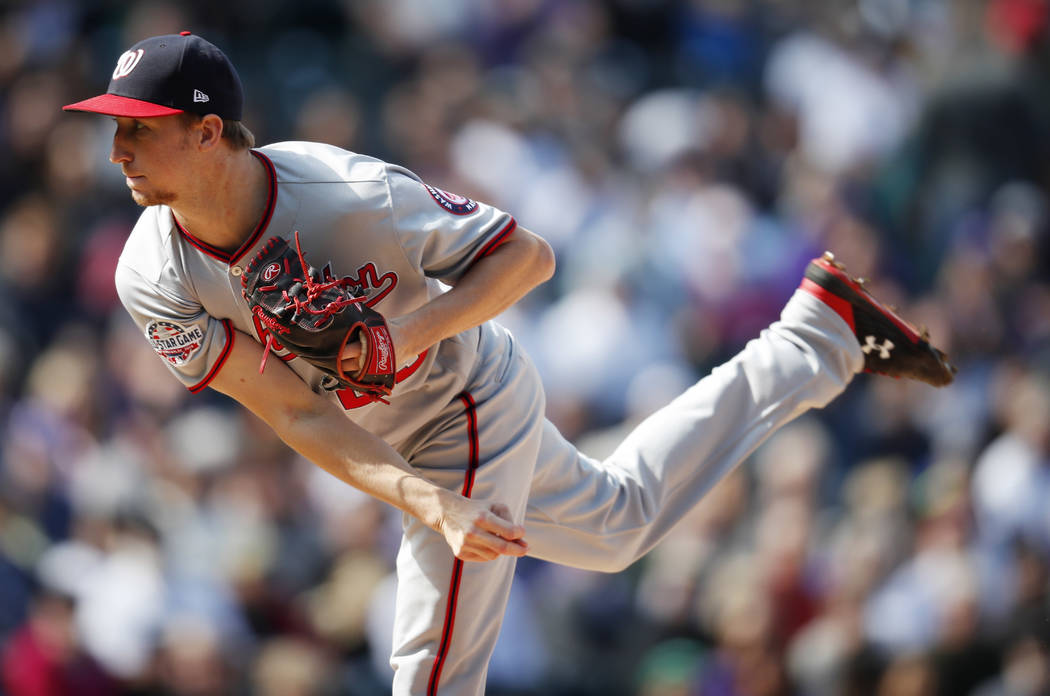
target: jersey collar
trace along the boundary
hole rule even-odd
[[[271,160],[265,154],[252,149],[250,153],[261,161],[268,173],[268,195],[263,215],[251,234],[243,244],[236,250],[232,254],[209,244],[195,237],[181,226],[172,212],[172,219],[177,230],[187,242],[205,254],[231,265],[235,263],[258,242],[265,231],[272,217],[275,206],[277,189],[275,168]]]

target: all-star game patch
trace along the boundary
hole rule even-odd
[[[203,331],[197,326],[187,327],[171,322],[156,320],[149,323],[146,328],[146,336],[156,352],[170,364],[174,366],[180,366],[185,364],[202,348],[204,337]]]
[[[425,187],[435,201],[443,208],[447,211],[456,215],[466,215],[475,211],[478,207],[478,203],[470,199],[460,195],[451,193],[424,183]]]

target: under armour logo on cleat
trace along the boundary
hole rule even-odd
[[[876,341],[875,335],[867,335],[865,341],[867,342],[862,346],[862,350],[865,354],[869,354],[874,350],[878,350],[880,358],[885,360],[891,358],[891,350],[896,346],[893,342],[886,338],[880,346]]]
[[[209,102],[209,96],[201,91],[194,88],[193,97],[193,102]]]

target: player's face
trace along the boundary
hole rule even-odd
[[[168,116],[155,118],[139,118],[117,117],[110,160],[120,166],[135,202],[143,207],[161,204],[171,205],[178,199],[179,181],[179,163],[185,161],[183,156],[189,145],[189,133],[177,117]]]

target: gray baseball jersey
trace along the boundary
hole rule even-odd
[[[490,252],[515,229],[515,219],[499,210],[425,184],[407,170],[364,156],[317,143],[280,143],[253,151],[271,175],[266,214],[243,246],[230,254],[210,246],[180,227],[166,206],[154,206],[144,211],[121,256],[116,277],[121,300],[175,375],[194,393],[204,388],[221,367],[229,348],[232,328],[265,340],[265,330],[249,310],[241,294],[240,273],[264,242],[274,234],[289,238],[297,229],[308,261],[319,268],[329,260],[334,273],[356,279],[372,307],[388,316],[398,316],[417,308],[443,291],[441,282],[452,283],[479,258]],[[402,368],[389,406],[369,402],[348,389],[329,391],[354,421],[395,445],[401,443],[462,389],[479,350],[479,328],[474,328],[418,356],[398,356]],[[276,354],[317,391],[324,391],[323,372],[283,351]],[[427,390],[426,401],[403,397],[420,389]]]
[[[617,571],[641,557],[721,478],[786,421],[833,399],[863,366],[863,355],[850,326],[822,301],[800,290],[791,298],[780,319],[737,355],[638,426],[606,461],[596,461],[578,452],[544,417],[544,394],[534,367],[510,334],[491,321],[441,342],[403,366],[389,404],[370,403],[345,390],[330,393],[352,419],[395,446],[424,477],[466,496],[506,503],[515,519],[524,519],[530,556],[593,570]],[[496,209],[428,186],[405,169],[323,145],[288,142],[254,151],[270,172],[270,194],[265,215],[244,245],[231,254],[210,247],[177,226],[167,206],[147,208],[130,237],[116,272],[120,297],[160,356],[191,391],[202,390],[222,367],[236,329],[264,340],[241,295],[239,271],[268,237],[299,232],[307,259],[317,267],[330,258],[334,274],[356,277],[376,309],[392,317],[410,311],[434,297],[514,231],[514,220]],[[516,561],[507,555],[486,563],[466,563],[454,557],[442,536],[406,514],[403,541],[397,560],[398,582],[391,664],[395,667],[394,694],[476,696],[483,693],[488,659],[495,644]],[[279,354],[314,390],[325,391],[322,374],[301,360]]]

